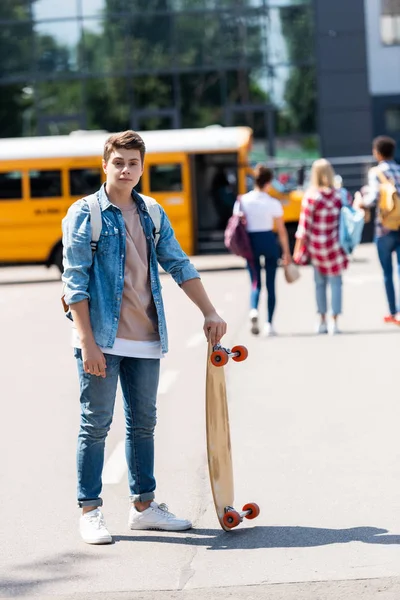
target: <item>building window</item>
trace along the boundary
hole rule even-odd
[[[22,176],[21,172],[17,171],[10,171],[12,172],[0,173],[0,200],[22,200]]]
[[[61,197],[62,194],[61,189],[61,171],[57,170],[50,170],[36,171],[31,170],[29,174],[30,180],[30,193],[32,199],[46,198]]]
[[[150,190],[153,192],[167,192],[182,191],[182,179],[181,164],[162,164],[160,165],[155,165],[150,167]]]
[[[72,169],[69,171],[70,193],[73,196],[82,196],[96,192],[101,187],[101,175],[99,169],[91,169],[87,168],[85,169]]]
[[[393,106],[386,109],[385,114],[385,128],[388,133],[400,133],[400,106]]]
[[[381,38],[384,45],[395,45],[400,44],[400,0],[381,0]]]

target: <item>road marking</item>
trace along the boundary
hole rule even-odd
[[[112,453],[110,457],[106,463],[103,470],[102,481],[103,484],[116,484],[120,483],[126,472],[127,468],[125,454],[125,441],[120,441]]]
[[[204,342],[206,343],[206,340],[205,336],[203,332],[200,332],[195,335],[189,339],[186,345],[187,348],[193,348],[197,346],[198,346]]]
[[[179,371],[168,370],[161,374],[158,390],[158,395],[166,394],[177,379],[179,374]]]

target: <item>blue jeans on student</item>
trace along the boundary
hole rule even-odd
[[[272,231],[261,231],[259,232],[249,232],[249,236],[253,255],[253,260],[247,262],[247,266],[251,280],[251,284],[250,305],[251,309],[258,309],[259,300],[261,289],[261,264],[260,259],[263,255],[266,274],[267,302],[267,321],[272,324],[276,303],[275,282],[277,266],[277,262],[279,255],[279,246],[277,241],[276,234]]]
[[[324,275],[314,266],[314,274],[316,294],[317,310],[319,314],[326,315],[327,311],[327,285],[330,284],[331,294],[331,311],[334,316],[341,314],[342,310],[342,275],[334,276],[330,276]]]
[[[101,506],[102,473],[104,461],[105,440],[112,422],[118,378],[121,383],[126,423],[126,443],[125,447],[131,501],[145,501],[154,499],[156,484],[154,476],[154,431],[156,423],[156,400],[159,378],[160,361],[156,359],[129,358],[105,354],[107,366],[105,378],[84,373],[81,350],[75,348],[74,353],[77,360],[80,384],[81,421],[78,439],[77,458],[78,485],[77,490],[78,506]]]
[[[383,270],[386,294],[390,312],[391,315],[396,315],[397,312],[400,312],[400,290],[399,292],[398,303],[396,303],[396,295],[393,280],[393,262],[392,258],[394,251],[397,256],[397,266],[399,281],[400,279],[400,231],[390,231],[390,232],[381,236],[376,239],[376,243],[378,252],[378,256]]]

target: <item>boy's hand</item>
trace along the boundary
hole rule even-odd
[[[106,377],[106,361],[103,353],[97,345],[95,344],[88,346],[82,346],[82,357],[84,372],[90,374],[104,378]]]
[[[205,316],[204,326],[203,329],[207,339],[213,346],[220,342],[221,339],[225,334],[227,330],[227,325],[225,321],[215,312]]]

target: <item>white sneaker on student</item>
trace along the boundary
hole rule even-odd
[[[112,537],[107,529],[102,512],[97,508],[93,510],[81,515],[79,527],[80,533],[83,541],[89,544],[108,544],[112,542]]]
[[[328,333],[328,329],[326,321],[322,321],[320,322],[319,322],[316,328],[317,335],[318,334],[326,334]]]
[[[329,328],[328,326],[329,334],[332,335],[337,335],[341,333],[338,324],[336,320],[332,319],[329,323]]]
[[[277,335],[277,334],[272,324],[268,322],[264,324],[263,335],[266,337],[273,337]]]
[[[180,531],[189,529],[192,527],[192,523],[188,520],[184,519],[178,519],[175,515],[168,511],[168,507],[164,504],[158,504],[153,501],[148,509],[141,512],[137,511],[134,506],[131,507],[129,515],[129,527],[133,530],[140,530],[153,529],[169,531]]]
[[[251,309],[249,314],[249,318],[251,323],[251,332],[254,336],[259,334],[259,329],[258,318],[259,314],[257,309]]]

